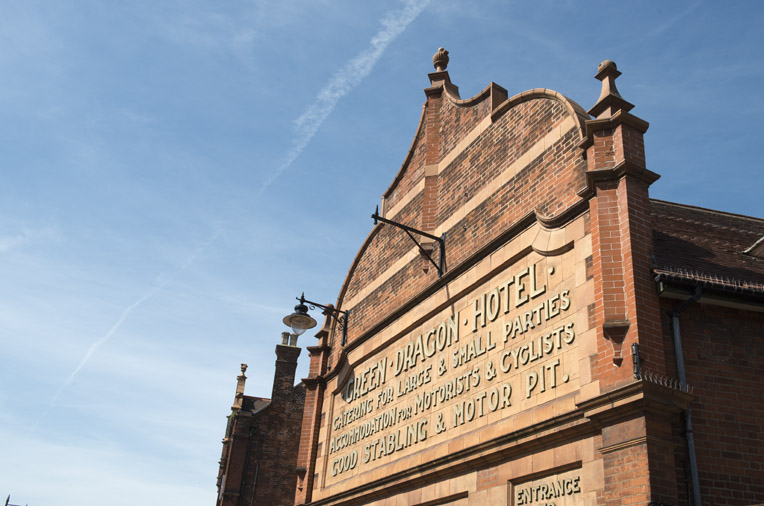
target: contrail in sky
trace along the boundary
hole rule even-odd
[[[313,103],[295,122],[297,134],[283,162],[265,182],[256,195],[262,194],[298,157],[307,146],[324,121],[334,109],[338,101],[360,84],[371,72],[386,49],[427,6],[431,0],[405,0],[401,9],[388,12],[381,20],[381,29],[371,38],[369,46],[339,69],[319,92]]]
[[[339,69],[319,92],[313,103],[295,122],[297,133],[283,162],[255,194],[260,195],[292,164],[307,146],[322,124],[333,110],[340,99],[344,97],[362,82],[371,72],[386,49],[428,5],[431,0],[404,0],[401,8],[387,13],[380,21],[381,28],[370,40],[369,46]],[[184,272],[199,254],[217,239],[223,229],[219,229],[211,238],[197,248],[179,268],[169,277],[124,309],[118,319],[102,337],[91,344],[84,357],[56,392],[42,416],[38,418],[38,422],[43,419],[56,403],[64,389],[68,386],[101,346],[106,344],[133,311],[161,291],[179,275]]]
[[[74,370],[70,374],[65,381],[58,389],[46,409],[33,427],[33,431],[42,419],[44,418],[56,403],[61,394],[66,387],[72,383],[76,376],[100,347],[107,343],[114,334],[122,325],[126,319],[135,309],[167,287],[170,283],[188,268],[198,255],[211,245],[215,241],[222,231],[220,227],[211,237],[197,247],[189,257],[167,278],[123,310],[120,316],[108,331],[100,338],[91,344],[85,355]]]
[[[669,19],[662,25],[658,26],[644,35],[651,36],[655,36],[661,34],[669,29],[680,20],[686,16],[700,5],[702,4],[702,0],[699,0],[682,11],[673,17]]]

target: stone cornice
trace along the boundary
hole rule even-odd
[[[325,378],[322,376],[313,376],[315,377],[302,378],[301,381],[305,384],[306,388],[312,388],[318,386],[324,386],[326,382]]]
[[[595,195],[596,184],[600,182],[611,181],[616,181],[626,176],[634,177],[645,183],[649,186],[660,178],[660,175],[646,168],[628,161],[624,160],[612,168],[608,169],[599,169],[586,172],[586,186],[577,193],[587,201]]]
[[[673,450],[676,446],[676,444],[666,440],[652,436],[643,436],[604,447],[598,449],[600,453],[605,454],[615,452],[627,448],[647,444],[656,444]]]
[[[585,132],[584,139],[580,142],[579,147],[585,150],[593,144],[593,137],[595,132],[614,128],[619,125],[624,124],[631,126],[643,134],[649,129],[649,123],[627,112],[619,111],[609,118],[587,120],[585,123]]]
[[[606,422],[618,418],[622,418],[638,412],[667,413],[675,414],[685,410],[694,397],[688,393],[651,382],[637,380],[600,395],[577,404],[578,408],[582,410],[586,418],[596,423]]]

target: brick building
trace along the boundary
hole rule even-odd
[[[412,506],[459,505],[565,506],[582,505],[751,505],[764,503],[764,379],[764,220],[650,199],[649,188],[660,176],[647,168],[643,139],[649,123],[629,113],[633,106],[619,94],[614,82],[620,73],[612,61],[601,62],[596,75],[602,91],[589,112],[559,93],[541,87],[512,96],[494,82],[472,98],[462,99],[447,73],[448,53],[441,48],[436,54],[418,129],[400,170],[382,197],[378,221],[360,248],[342,285],[335,307],[350,311],[344,330],[328,315],[311,348],[298,453],[293,465],[296,477],[294,504]]]
[[[660,176],[647,168],[643,139],[649,123],[635,116],[614,83],[620,73],[610,60],[597,68],[602,93],[588,111],[559,93],[541,87],[512,96],[493,82],[473,98],[462,99],[447,73],[448,52],[437,52],[417,132],[401,168],[383,195],[377,224],[362,245],[341,288],[335,307],[349,311],[346,342],[329,318],[311,350],[297,471],[296,504],[327,505],[660,505],[748,505],[764,503],[764,383],[760,371],[764,363],[764,220],[649,199],[649,188]],[[401,230],[397,222],[424,233]]]
[[[242,363],[241,374],[237,378],[237,386],[232,411],[228,418],[217,482],[218,493],[217,506],[288,506],[293,504],[296,481],[295,465],[299,441],[296,436],[299,431],[305,397],[304,384],[294,385],[296,365],[301,349],[296,346],[296,337],[283,332],[282,343],[276,346],[276,365],[271,399],[244,395],[247,365]]]

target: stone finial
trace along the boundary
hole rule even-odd
[[[599,119],[608,118],[612,116],[617,112],[622,110],[626,113],[635,106],[622,98],[617,89],[615,81],[621,74],[616,65],[612,60],[605,60],[599,64],[597,73],[594,77],[602,82],[602,90],[597,102],[588,112]]]
[[[237,384],[235,398],[232,407],[233,410],[240,409],[242,408],[244,393],[246,379],[245,372],[248,366],[244,362],[241,365],[241,374],[237,378]]]
[[[438,72],[445,71],[449,62],[449,58],[448,53],[443,47],[440,47],[433,57],[433,63],[434,67]]]
[[[621,97],[615,85],[615,81],[621,74],[621,72],[617,70],[617,65],[611,60],[603,60],[598,66],[598,72],[594,77],[602,82],[602,91],[599,100],[601,100],[610,94]]]

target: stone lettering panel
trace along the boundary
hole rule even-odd
[[[563,277],[560,267],[570,251],[557,257],[545,257],[533,254],[482,284],[416,329],[365,362],[354,366],[353,372],[334,395],[324,444],[325,484],[329,485],[507,418],[579,389],[577,312],[583,308],[574,307],[574,276]]]

